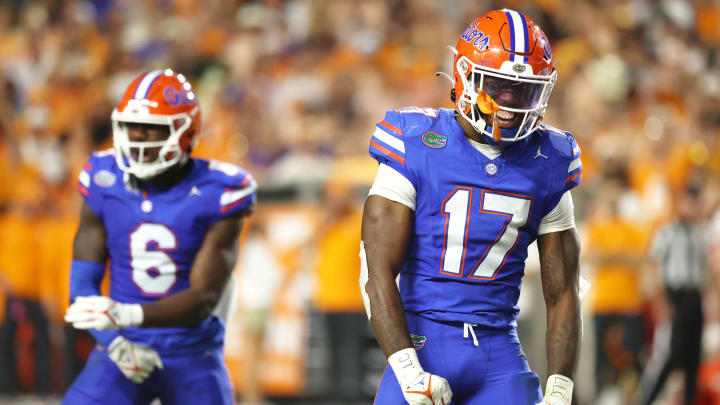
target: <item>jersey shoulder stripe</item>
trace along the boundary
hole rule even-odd
[[[376,129],[373,134],[373,137],[382,142],[390,146],[397,151],[404,154],[405,150],[404,142],[402,137],[403,136],[393,132],[388,132],[378,123]]]
[[[386,112],[385,117],[377,124],[370,141],[369,154],[381,163],[385,163],[400,170],[406,165],[405,146],[405,142],[402,129],[403,123],[402,119],[396,111],[391,110]]]
[[[211,204],[217,204],[217,212],[223,216],[235,213],[249,210],[254,205],[256,198],[257,184],[252,175],[240,167],[232,164],[215,160],[194,159],[197,161],[202,162],[207,165],[207,181],[212,182],[212,187],[216,192],[217,200]]]
[[[539,128],[540,135],[544,137],[544,144],[553,150],[554,155],[561,159],[563,165],[567,165],[567,175],[565,183],[565,190],[571,189],[580,184],[582,177],[582,169],[581,150],[574,137],[570,132],[562,130],[546,124],[542,124]]]
[[[384,120],[381,120],[377,125],[389,133],[394,134],[400,136],[402,135],[402,130]]]
[[[422,120],[431,120],[430,116],[437,118],[436,110],[420,109],[415,107],[386,111],[385,116],[376,125],[369,142],[369,154],[379,163],[387,165],[405,177],[415,188],[419,184],[413,169],[413,161],[419,158],[412,159],[418,152],[417,147],[413,145],[412,138],[416,137],[418,128],[430,127],[430,121],[422,123]]]
[[[221,213],[224,213],[243,203],[248,199],[253,198],[257,189],[257,185],[253,178],[248,174],[242,182],[241,184],[236,187],[226,187],[220,198]]]
[[[88,205],[100,219],[102,216],[102,209],[103,195],[119,182],[123,181],[122,173],[116,163],[114,149],[93,152],[88,160],[81,169],[78,175],[78,191],[85,200]]]
[[[395,153],[391,150],[385,147],[379,142],[375,139],[370,139],[370,154],[376,153],[375,154],[379,153],[388,157],[405,166],[405,161],[404,154],[399,154]]]

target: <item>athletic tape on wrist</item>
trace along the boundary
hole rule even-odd
[[[144,320],[144,312],[142,308],[141,304],[127,304],[128,306],[129,320],[130,326],[141,326]]]
[[[560,398],[564,401],[564,403],[569,405],[571,402],[574,383],[570,378],[558,374],[554,374],[548,377],[546,387],[545,398],[553,397]]]
[[[388,361],[398,381],[402,384],[409,378],[413,378],[424,371],[419,362],[416,352],[414,348],[405,348],[394,353],[388,357]]]

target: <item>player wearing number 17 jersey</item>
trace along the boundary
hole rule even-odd
[[[63,404],[148,404],[157,398],[164,404],[233,404],[233,395],[222,355],[224,323],[213,311],[229,279],[235,247],[244,216],[248,214],[255,200],[256,183],[248,173],[234,165],[188,157],[200,129],[200,107],[191,86],[182,75],[169,70],[157,70],[145,73],[132,82],[112,115],[114,150],[94,153],[80,173],[78,188],[84,199],[80,223],[74,243],[70,285],[72,303],[64,318],[78,328],[89,329],[98,342],[86,365],[65,396]],[[101,296],[99,287],[109,261],[110,297]]]
[[[496,10],[476,19],[462,35],[455,50],[452,98],[456,109],[405,108],[389,111],[377,125],[370,141],[370,155],[379,162],[378,174],[365,205],[363,217],[360,282],[370,322],[389,363],[377,393],[375,404],[557,404],[570,404],[580,336],[578,281],[578,248],[570,190],[581,182],[580,150],[572,134],[541,124],[556,77],[550,45],[542,30],[526,16],[513,10]],[[520,288],[528,246],[537,239],[540,256],[542,281],[548,315],[547,346],[550,376],[544,398],[536,375],[528,367],[515,331]],[[394,281],[399,273],[399,292]]]

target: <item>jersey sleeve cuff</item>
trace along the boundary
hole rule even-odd
[[[539,225],[538,231],[538,235],[554,232],[558,232],[573,228],[575,227],[574,212],[574,206],[570,192],[566,191],[561,198],[557,205],[546,215],[542,219]]]
[[[416,190],[412,183],[401,173],[388,165],[380,164],[378,170],[375,180],[369,192],[369,195],[378,195],[392,201],[400,203],[415,211],[416,207]]]

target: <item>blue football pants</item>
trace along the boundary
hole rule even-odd
[[[208,404],[233,405],[233,393],[221,349],[210,349],[202,353],[180,356],[162,356],[164,369],[156,369],[142,384],[136,384],[124,376],[105,351],[96,348],[89,357],[85,366],[63,398],[62,405],[104,404],[109,405],[144,405],[149,404],[158,397],[163,405]]]
[[[441,323],[409,313],[406,316],[410,333],[420,338],[413,339],[425,344],[416,351],[424,371],[447,378],[453,393],[452,405],[534,405],[543,399],[538,377],[530,369],[515,331],[506,331],[484,330],[476,326],[460,323]],[[374,405],[396,405],[407,404],[392,369],[388,366],[385,371],[377,392]]]

